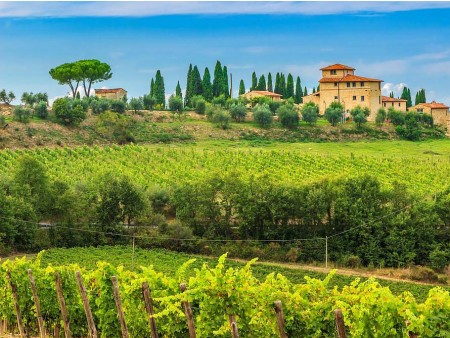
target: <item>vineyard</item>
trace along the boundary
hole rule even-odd
[[[440,288],[431,289],[425,302],[417,302],[409,292],[396,295],[373,280],[362,282],[356,280],[341,288],[329,288],[330,281],[334,278],[332,273],[322,280],[307,278],[301,283],[294,283],[280,274],[272,273],[259,280],[253,273],[252,262],[240,267],[230,267],[224,255],[219,259],[216,267],[205,264],[198,268],[192,269],[193,260],[187,261],[172,274],[161,272],[150,266],[151,262],[132,271],[123,267],[98,261],[95,268],[87,269],[77,264],[59,265],[44,264],[46,252],[42,252],[33,262],[22,259],[3,261],[0,270],[0,315],[3,329],[7,326],[10,331],[18,327],[23,334],[36,335],[44,330],[53,336],[56,328],[57,335],[80,337],[237,337],[237,330],[242,337],[333,337],[337,335],[334,309],[342,309],[346,331],[350,337],[407,337],[409,331],[424,337],[450,337],[450,293]],[[274,311],[274,303],[277,299],[282,312]],[[79,254],[79,262],[86,260],[88,255]]]
[[[375,174],[383,184],[389,185],[394,181],[404,182],[412,191],[425,194],[438,190],[447,184],[450,173],[450,158],[423,156],[419,158],[407,157],[376,156],[327,154],[308,154],[292,150],[223,150],[211,151],[194,147],[175,149],[132,145],[127,146],[62,148],[53,149],[43,148],[32,150],[5,150],[0,153],[0,168],[3,173],[12,172],[22,155],[29,155],[45,165],[48,174],[51,178],[73,184],[82,179],[92,183],[99,174],[110,172],[118,173],[131,177],[135,183],[145,187],[156,185],[172,187],[185,182],[195,182],[207,175],[232,172],[243,178],[256,177],[263,177],[271,181],[276,181],[287,185],[312,182],[325,178],[351,177],[362,173]]]

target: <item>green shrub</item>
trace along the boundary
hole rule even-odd
[[[419,266],[416,266],[411,269],[411,279],[419,281],[427,282],[431,282],[433,283],[438,282],[438,276],[431,268]]]
[[[28,123],[30,120],[32,116],[32,110],[26,107],[16,106],[13,111],[14,119],[15,120],[24,123]]]
[[[231,118],[233,118],[236,122],[240,122],[244,121],[247,114],[247,109],[244,104],[239,103],[237,104],[233,104],[230,108],[230,112]]]
[[[231,117],[229,113],[222,109],[216,109],[212,114],[210,118],[210,121],[214,123],[218,126],[223,129],[228,129]]]
[[[253,118],[256,123],[262,128],[266,128],[270,127],[273,121],[273,116],[268,105],[264,103],[265,104],[258,104],[254,107],[253,112]]]
[[[431,251],[429,255],[430,263],[431,267],[436,271],[441,272],[450,264],[450,257],[449,252],[446,251],[441,249],[440,247],[436,247],[433,251]]]
[[[171,95],[169,99],[169,110],[173,112],[177,112],[179,113],[183,111],[183,104],[182,100],[179,96]]]
[[[386,118],[386,112],[384,108],[380,108],[377,113],[375,120],[376,124],[379,126],[380,126],[385,122]]]
[[[206,108],[206,101],[203,99],[199,100],[198,100],[195,105],[195,112],[202,115],[205,114]]]
[[[126,112],[125,111],[126,105],[124,101],[120,100],[111,100],[110,105],[110,107],[111,111],[122,114]]]
[[[86,114],[83,109],[82,105],[74,105],[74,101],[67,98],[61,98],[55,100],[53,104],[52,109],[55,115],[59,122],[65,125],[77,125],[86,118]]]
[[[105,112],[110,109],[110,104],[109,100],[103,98],[101,99],[92,100],[90,104],[91,109],[93,114],[97,115],[102,113]]]
[[[388,110],[387,117],[394,126],[399,126],[404,124],[405,122],[405,114],[400,111],[395,110],[392,106]]]
[[[222,106],[222,107],[225,106],[226,100],[226,99],[225,95],[221,94],[221,95],[212,99],[212,104]]]
[[[309,103],[304,104],[301,109],[301,113],[304,121],[311,125],[315,125],[318,119],[319,111],[319,106],[312,102],[307,102]]]
[[[38,117],[44,119],[46,119],[48,116],[47,102],[41,101],[35,106],[34,110],[34,114]]]
[[[280,123],[281,123],[283,127],[288,128],[294,128],[298,126],[300,118],[298,113],[293,105],[283,105],[276,110],[276,114],[278,115]]]
[[[360,257],[355,255],[347,255],[349,256],[345,256],[342,260],[342,262],[345,267],[354,268],[358,268],[362,266],[362,262]]]

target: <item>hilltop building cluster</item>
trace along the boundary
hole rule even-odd
[[[435,123],[445,126],[450,130],[450,115],[448,106],[434,101],[430,103],[423,103],[407,108],[407,100],[384,96],[382,95],[381,84],[383,80],[355,75],[355,68],[340,64],[334,64],[320,69],[322,72],[322,78],[318,81],[320,89],[316,92],[302,97],[304,103],[312,102],[318,105],[320,114],[323,115],[332,102],[336,101],[342,104],[344,111],[344,118],[350,117],[350,111],[357,106],[366,107],[370,110],[369,121],[374,121],[377,113],[380,108],[387,110],[392,107],[399,111],[413,111],[430,114],[433,118]],[[282,96],[278,94],[266,91],[251,91],[243,95],[243,96],[249,99],[262,96],[266,96],[273,100],[281,100]]]

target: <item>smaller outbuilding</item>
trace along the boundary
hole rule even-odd
[[[271,99],[273,101],[281,101],[282,95],[273,92],[267,91],[259,91],[253,90],[241,95],[241,97],[243,97],[249,100],[251,100],[255,98],[263,97],[267,97]]]
[[[419,113],[426,113],[432,116],[435,124],[439,124],[444,126],[448,128],[450,123],[450,118],[449,107],[444,104],[433,101],[430,103],[421,103],[417,105],[413,106],[408,109],[410,111],[415,111]]]
[[[407,108],[406,106],[407,102],[407,100],[403,99],[387,97],[388,96],[382,96],[382,109],[383,107],[386,111],[391,107],[392,107],[396,110],[404,112],[406,112]]]
[[[111,89],[95,89],[95,96],[101,98],[116,100],[120,100],[124,98],[127,94],[127,91],[122,88],[115,88]]]

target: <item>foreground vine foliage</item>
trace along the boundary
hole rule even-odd
[[[372,280],[361,283],[358,279],[341,289],[335,288],[330,291],[327,287],[335,272],[330,273],[323,281],[306,277],[304,283],[294,284],[280,274],[270,273],[263,281],[259,281],[252,273],[251,267],[255,259],[241,268],[226,268],[226,255],[221,256],[214,268],[205,264],[188,277],[188,269],[194,260],[189,260],[179,268],[173,277],[154,270],[152,266],[142,266],[135,271],[126,270],[123,266],[114,266],[105,262],[98,262],[96,268],[88,270],[76,264],[60,266],[43,266],[40,253],[35,261],[28,261],[24,258],[4,261],[0,268],[0,318],[12,324],[16,322],[12,295],[6,275],[10,272],[12,281],[16,285],[24,324],[28,333],[37,334],[38,326],[27,270],[31,269],[34,275],[46,328],[50,333],[60,321],[60,315],[55,288],[55,272],[60,273],[63,283],[63,291],[68,310],[71,331],[74,337],[86,337],[88,331],[82,303],[75,279],[75,272],[81,270],[97,328],[100,337],[120,337],[120,327],[114,302],[111,277],[117,275],[125,317],[131,337],[150,337],[150,331],[142,297],[142,282],[148,282],[153,296],[156,323],[160,337],[188,337],[188,330],[181,302],[187,300],[192,304],[198,337],[230,337],[228,315],[235,314],[241,337],[279,337],[272,303],[278,299],[282,301],[286,322],[286,330],[289,337],[333,337],[335,333],[333,309],[342,308],[347,331],[351,337],[407,337],[405,321],[411,321],[409,329],[423,337],[450,337],[450,293],[437,287],[431,290],[425,302],[419,304],[409,292],[396,296],[387,288]],[[182,294],[178,288],[181,282],[187,282],[188,290]]]

